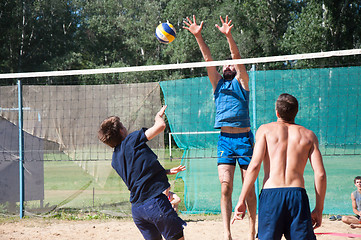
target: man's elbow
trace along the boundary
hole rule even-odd
[[[256,164],[252,163],[254,164],[250,164],[247,169],[247,174],[255,176],[258,176],[261,166],[261,164]]]
[[[321,171],[315,174],[317,176],[315,176],[318,180],[318,181],[322,182],[326,182],[327,180],[326,172],[324,170],[322,171]]]

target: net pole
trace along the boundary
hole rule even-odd
[[[23,127],[23,113],[22,92],[22,85],[21,80],[17,80],[18,90],[18,109],[19,115],[18,119],[19,123],[19,171],[19,199],[20,209],[19,213],[20,219],[22,219],[24,214],[24,169],[23,165],[24,157],[24,148]]]
[[[252,98],[253,114],[253,130],[252,130],[255,135],[256,131],[256,89],[255,74],[256,68],[255,64],[252,64],[251,73],[252,94]],[[258,176],[255,182],[255,190],[257,202],[257,208],[258,210],[259,202],[259,179]]]

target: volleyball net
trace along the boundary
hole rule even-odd
[[[186,165],[187,170],[178,174],[172,184],[183,198],[181,211],[189,213],[220,213],[220,187],[217,170],[217,145],[219,130],[214,129],[215,108],[212,87],[207,76],[205,67],[241,63],[246,65],[250,79],[250,116],[251,128],[254,133],[260,125],[276,120],[274,104],[279,94],[286,92],[295,96],[299,102],[299,111],[295,122],[313,130],[318,137],[328,177],[328,185],[324,213],[337,214],[352,214],[350,194],[353,190],[353,178],[361,173],[358,167],[361,151],[361,49],[352,50],[261,58],[148,66],[32,73],[0,74],[0,209],[5,215],[18,210],[22,184],[19,178],[19,160],[23,159],[24,173],[24,190],[25,212],[31,214],[52,214],[55,210],[70,209],[97,211],[116,216],[130,215],[129,191],[111,167],[112,150],[97,139],[97,132],[100,122],[109,116],[118,115],[129,132],[153,125],[155,115],[164,104],[168,105],[166,112],[167,129],[148,143],[166,168],[179,163]],[[306,189],[309,193],[311,209],[314,205],[313,172],[308,162],[305,173]],[[233,200],[235,206],[242,187],[240,173],[238,168],[235,174]],[[263,174],[262,170],[259,177],[262,183]],[[23,153],[19,149],[23,141]]]

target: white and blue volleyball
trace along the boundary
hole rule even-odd
[[[160,42],[166,44],[170,43],[174,40],[176,36],[176,32],[175,29],[172,24],[168,23],[163,23],[159,24],[157,28],[156,27],[155,35]]]

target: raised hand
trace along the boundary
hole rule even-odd
[[[223,19],[221,15],[220,18],[222,24],[221,28],[218,24],[214,25],[219,29],[219,31],[227,36],[227,35],[231,34],[231,30],[233,27],[233,25],[231,25],[232,20],[230,20],[229,21],[228,16],[227,14],[225,21]]]
[[[156,115],[155,118],[156,120],[163,117],[165,110],[167,107],[167,105],[164,105]]]
[[[187,19],[186,17],[187,21],[182,21],[189,27],[183,26],[183,28],[188,30],[189,31],[195,36],[197,37],[198,36],[202,33],[201,32],[204,22],[203,21],[199,24],[201,25],[197,25],[195,15],[193,15],[193,22],[188,16]]]

